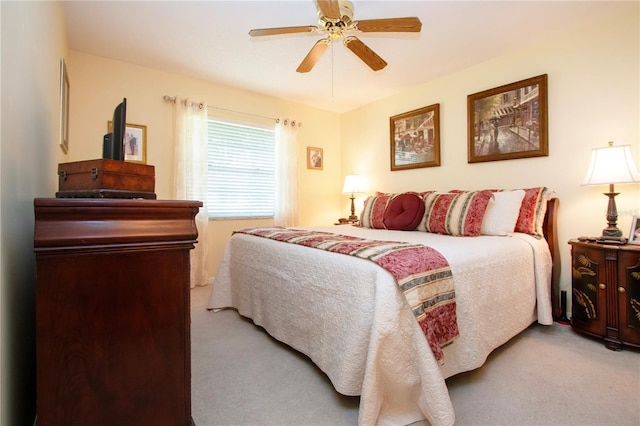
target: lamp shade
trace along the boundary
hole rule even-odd
[[[615,146],[610,142],[608,147],[593,149],[590,164],[582,185],[591,185],[614,184],[631,183],[640,182],[640,176],[632,158],[630,145]]]
[[[361,179],[359,175],[346,175],[344,183],[342,193],[349,194],[362,193],[363,191]]]

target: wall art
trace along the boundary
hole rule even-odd
[[[531,78],[473,94],[468,96],[468,163],[546,156],[548,155],[547,104],[547,74]]]
[[[307,168],[317,170],[323,170],[323,149],[315,147],[307,147]]]
[[[391,117],[390,118],[390,153],[391,171],[438,166],[440,165],[440,141],[439,118],[439,104],[435,104]]]

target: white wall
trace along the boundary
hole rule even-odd
[[[1,388],[0,425],[27,425],[33,423],[35,411],[35,260],[33,250],[33,198],[53,196],[57,184],[56,164],[66,158],[59,147],[59,60],[67,55],[66,35],[61,6],[58,2],[4,2],[0,3],[2,48],[1,55],[1,193],[0,259],[1,263],[0,283],[1,295]]]
[[[452,189],[515,188],[547,186],[555,191],[560,200],[559,219],[559,247],[562,255],[561,289],[569,290],[571,273],[569,239],[584,235],[599,235],[606,225],[607,187],[581,187],[587,169],[592,148],[605,146],[610,140],[620,145],[629,143],[640,167],[639,98],[640,58],[638,3],[630,4],[632,13],[607,19],[595,25],[537,45],[523,47],[516,52],[484,62],[473,67],[414,88],[410,91],[342,115],[343,172],[357,171],[367,179],[370,191],[436,190],[445,191]],[[548,74],[549,130],[549,157],[467,164],[467,95],[545,73]],[[389,117],[435,103],[440,103],[441,147],[441,167],[390,172]],[[625,235],[629,234],[632,215],[640,215],[640,185],[619,185],[615,189],[622,193],[616,198],[619,216],[618,225]]]
[[[260,116],[288,118],[303,122],[298,129],[300,193],[301,225],[329,225],[344,214],[341,210],[342,170],[339,131],[339,115],[282,100],[186,77],[103,58],[71,50],[69,64],[71,95],[70,152],[68,161],[96,159],[102,157],[102,139],[107,130],[107,121],[112,120],[113,110],[123,97],[127,97],[127,122],[147,126],[147,163],[155,166],[156,180],[156,193],[159,199],[169,199],[172,193],[173,147],[173,105],[161,99],[166,95],[206,102],[211,106]],[[243,227],[269,225],[272,221],[243,220],[239,221],[210,221],[208,234],[212,273],[216,270],[225,245],[233,230]],[[306,169],[306,146],[321,147],[324,151],[324,166],[322,171]],[[236,113],[234,118],[250,120],[251,116]],[[209,114],[227,113],[210,107]]]

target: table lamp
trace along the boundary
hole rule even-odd
[[[608,227],[603,230],[602,236],[597,239],[597,242],[607,244],[625,244],[627,239],[623,237],[623,233],[617,226],[617,219],[618,215],[615,200],[615,196],[619,194],[614,192],[614,184],[632,183],[636,183],[640,182],[640,176],[632,158],[630,145],[613,146],[613,142],[610,142],[608,147],[593,149],[589,168],[583,181],[582,185],[600,185],[609,184],[609,192],[603,194],[609,197],[607,212]]]
[[[355,197],[354,194],[362,193],[362,183],[359,175],[346,175],[342,191],[343,194],[350,194],[351,204],[351,214],[348,219],[350,222],[354,222],[358,221],[358,216],[355,215],[355,210],[354,201]]]

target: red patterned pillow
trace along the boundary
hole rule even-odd
[[[395,194],[389,194],[377,193],[377,196],[370,196],[365,200],[363,209],[360,220],[360,226],[366,228],[385,229],[384,220],[384,213],[387,206]]]
[[[492,191],[475,191],[473,192],[441,193],[434,193],[425,195],[424,200],[426,211],[423,219],[417,229],[423,231],[458,236],[479,236],[483,220],[489,201],[492,197]]]
[[[383,223],[387,229],[396,230],[414,230],[421,220],[425,211],[425,205],[421,197],[414,193],[403,193],[394,197],[387,206],[384,213]]]
[[[522,202],[519,214],[514,231],[534,235],[543,236],[543,231],[542,227],[547,207],[547,200],[552,197],[552,191],[545,187],[524,188],[525,194]]]

